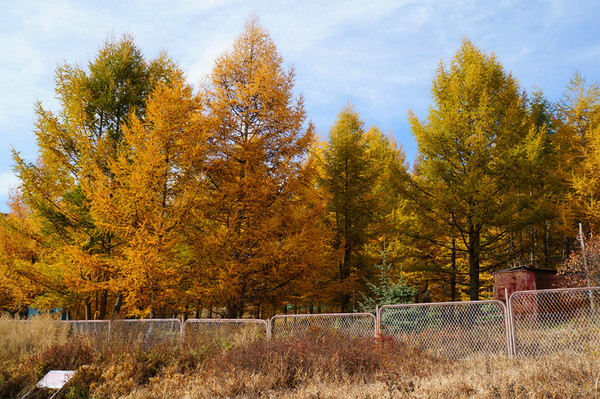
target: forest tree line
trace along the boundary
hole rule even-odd
[[[86,69],[66,63],[56,68],[57,111],[51,111],[36,103],[35,133],[40,156],[32,163],[14,151],[14,169],[22,184],[11,193],[9,215],[0,218],[0,309],[15,311],[28,307],[67,309],[74,318],[103,319],[119,315],[153,317],[180,314],[202,316],[204,311],[225,317],[265,317],[288,310],[290,305],[308,311],[352,311],[381,300],[460,300],[490,297],[492,271],[529,264],[545,268],[564,268],[572,265],[579,222],[590,235],[600,226],[600,90],[577,73],[566,86],[562,99],[550,102],[540,90],[527,94],[493,54],[480,50],[466,38],[449,63],[440,62],[432,82],[432,102],[424,120],[409,112],[409,121],[419,149],[411,167],[400,145],[377,127],[368,127],[351,104],[341,109],[325,141],[319,140],[301,99],[294,91],[294,69],[287,69],[267,31],[251,18],[231,49],[222,54],[198,89],[191,86],[180,67],[165,54],[148,61],[130,36],[107,40]]]

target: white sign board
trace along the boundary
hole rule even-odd
[[[73,371],[51,370],[38,382],[37,386],[38,388],[61,389],[72,377],[76,373]]]

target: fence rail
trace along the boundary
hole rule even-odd
[[[510,297],[507,306],[501,301],[480,301],[395,305],[382,306],[375,315],[368,313],[278,315],[269,320],[249,319],[191,319],[184,322],[178,319],[131,319],[108,321],[67,321],[69,336],[130,342],[142,342],[147,345],[176,340],[192,345],[203,345],[217,342],[225,346],[247,341],[305,336],[311,334],[340,334],[352,337],[374,337],[381,335],[432,354],[452,359],[459,359],[478,354],[520,356],[536,356],[558,353],[573,355],[589,352],[600,352],[600,287],[525,291],[514,292]]]

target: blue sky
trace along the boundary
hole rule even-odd
[[[33,162],[37,153],[34,129],[34,102],[39,99],[46,109],[56,110],[57,103],[54,97],[54,74],[57,64],[64,62],[86,65],[109,35],[132,34],[147,58],[153,58],[163,49],[182,66],[191,83],[197,84],[210,70],[216,57],[230,47],[250,13],[258,15],[263,26],[268,29],[287,65],[296,67],[296,91],[303,94],[307,111],[321,136],[325,137],[339,110],[350,101],[367,125],[375,125],[394,136],[412,162],[417,150],[406,119],[409,109],[424,119],[430,102],[431,82],[440,61],[449,61],[465,36],[480,48],[496,54],[506,70],[512,72],[525,90],[542,89],[549,100],[558,101],[569,80],[577,70],[590,82],[600,82],[600,1],[511,1],[441,0],[419,1],[397,0],[253,1],[233,0],[183,1],[130,0],[126,1],[0,1],[2,9],[0,21],[0,213],[9,211],[6,203],[9,187],[19,185],[12,172],[11,147]]]

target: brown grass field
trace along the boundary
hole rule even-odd
[[[308,337],[276,340],[270,342],[251,340],[246,342],[212,341],[206,344],[173,342],[150,346],[139,343],[125,343],[92,340],[85,337],[69,337],[65,326],[45,317],[28,322],[17,321],[5,316],[0,319],[0,398],[20,398],[49,370],[56,369],[77,371],[72,380],[57,397],[68,398],[309,398],[600,398],[600,353],[588,353],[575,357],[558,354],[524,360],[504,357],[478,357],[453,362],[429,356],[394,343],[316,334]]]

